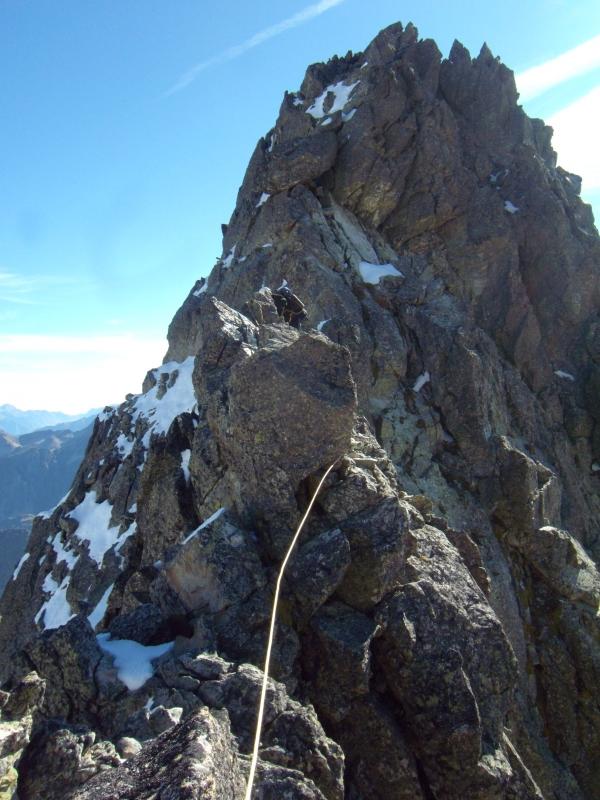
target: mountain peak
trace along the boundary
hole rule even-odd
[[[52,511],[35,520],[26,557],[2,599],[0,633],[3,674],[18,697],[32,667],[47,684],[46,697],[35,704],[39,734],[25,750],[19,794],[83,798],[169,791],[183,779],[199,793],[196,758],[226,799],[242,796],[244,758],[251,746],[274,584],[281,560],[323,474],[332,467],[284,579],[257,782],[265,797],[511,799],[596,797],[600,716],[589,702],[598,685],[592,662],[600,660],[599,489],[600,464],[599,238],[575,177],[556,167],[549,128],[519,107],[513,74],[484,46],[475,60],[455,41],[448,60],[410,24],[383,30],[364,52],[309,67],[299,92],[285,95],[275,125],[256,145],[223,238],[223,252],[207,279],[195,284],[169,326],[167,361],[147,374],[142,393],[98,415],[86,455],[68,496]],[[74,762],[69,785],[50,757],[69,744]],[[195,773],[180,756],[192,747]],[[71,666],[65,686],[61,658]]]

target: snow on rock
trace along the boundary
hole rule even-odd
[[[222,261],[222,267],[229,268],[233,262],[235,256],[236,244],[230,250],[227,255]]]
[[[382,265],[370,263],[362,260],[359,265],[359,270],[362,280],[366,283],[375,285],[378,284],[381,278],[389,276],[400,277],[404,277],[403,273],[391,264],[382,264]]]
[[[124,558],[121,553],[123,547],[126,541],[137,532],[137,523],[134,521],[121,535],[119,538],[119,541],[115,549],[115,553],[118,554],[121,561],[121,567],[124,563]]]
[[[595,472],[600,472],[600,464],[597,462],[593,462],[591,466],[591,468],[592,472],[597,473]]]
[[[68,571],[72,570],[77,562],[78,558],[73,552],[69,550],[62,544],[60,531],[58,531],[51,542],[52,547],[56,555],[56,565],[64,561],[67,565]]]
[[[147,699],[146,703],[144,705],[144,709],[149,713],[151,712],[155,704],[155,702],[154,698],[151,694]]]
[[[366,61],[361,65],[360,69],[365,69],[368,65],[368,63],[370,62]]]
[[[115,406],[106,406],[103,410],[97,417],[99,422],[103,422],[107,421],[111,417],[112,417],[116,410]]]
[[[509,169],[501,169],[494,173],[490,174],[489,178],[491,185],[496,185],[499,179],[506,177],[509,173]]]
[[[166,434],[173,420],[182,413],[191,412],[196,404],[196,400],[192,380],[192,375],[194,367],[194,356],[190,356],[183,362],[169,362],[154,370],[153,374],[156,384],[144,394],[136,397],[130,410],[132,430],[140,417],[148,422],[149,427],[142,441],[145,447],[148,447],[151,434]],[[161,375],[168,376],[166,380],[161,380]]]
[[[262,249],[269,248],[273,247],[273,244],[270,242],[268,242],[262,245]]]
[[[508,213],[513,214],[517,213],[520,209],[516,206],[509,200],[504,201],[504,208]]]
[[[120,433],[118,437],[116,442],[116,446],[119,452],[120,457],[123,459],[127,458],[131,453],[133,449],[134,442],[129,440],[125,434]]]
[[[256,208],[260,207],[267,202],[270,197],[270,194],[263,192],[260,197],[257,203],[256,204]]]
[[[328,86],[323,92],[305,112],[309,114],[315,119],[321,119],[327,115],[333,115],[335,112],[343,110],[348,101],[351,94],[354,89],[360,82],[360,80],[346,86],[341,80],[340,82]],[[328,112],[324,112],[324,103],[331,92],[334,96],[334,100]]]
[[[298,96],[296,94],[295,98],[294,96],[293,105],[297,107],[299,106],[302,106],[304,104],[304,100],[303,100]]]
[[[318,323],[317,328],[318,331],[322,331],[324,326],[330,321],[332,320],[330,319],[324,319]]]
[[[198,289],[193,292],[193,296],[198,297],[200,296],[207,291],[207,281],[204,281],[204,282]]]
[[[416,394],[421,390],[424,385],[430,382],[430,375],[429,371],[426,371],[420,375],[415,382],[413,386],[413,390]]]
[[[112,506],[108,500],[98,503],[95,490],[90,490],[85,496],[82,502],[66,515],[79,523],[74,535],[83,543],[87,542],[89,555],[100,567],[105,555],[120,539],[119,526],[110,526]]]
[[[182,544],[185,544],[189,541],[195,536],[203,529],[207,527],[215,521],[224,513],[225,509],[224,507],[221,507],[207,519],[197,528],[193,531],[183,540]]]
[[[119,680],[132,692],[140,688],[154,675],[153,661],[169,652],[174,647],[174,642],[151,646],[145,646],[131,640],[110,640],[110,633],[101,633],[96,636],[99,647],[113,657]]]
[[[16,580],[23,566],[30,556],[30,552],[26,552],[21,558],[18,563],[13,573],[12,578],[14,580]]]
[[[560,370],[555,370],[554,373],[557,377],[568,380],[572,382],[574,382],[575,381],[575,377],[570,373]]]
[[[187,484],[189,482],[190,478],[189,464],[192,450],[188,449],[181,452],[181,468],[185,479]]]
[[[343,122],[347,122],[352,119],[358,109],[354,108],[350,110],[350,111],[342,113],[342,118]]]
[[[50,573],[45,578],[42,588],[44,592],[50,593],[50,597],[44,602],[34,618],[36,623],[46,630],[55,629],[64,625],[75,616],[72,612],[71,608],[66,596],[70,580],[70,575],[67,575],[59,586]]]
[[[114,582],[106,589],[95,608],[88,616],[88,621],[94,630],[104,617],[108,605],[108,601],[114,585]]]

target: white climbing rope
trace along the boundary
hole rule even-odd
[[[321,488],[336,462],[333,462],[325,472],[312,496],[306,511],[295,532],[281,566],[277,580],[274,596],[266,654],[263,673],[263,678],[255,734],[252,758],[245,796],[245,800],[251,800],[254,779],[258,758],[264,710],[272,649],[281,584],[286,567],[304,525],[311,511],[312,507]]]

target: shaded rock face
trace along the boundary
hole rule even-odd
[[[371,800],[594,800],[600,797],[600,716],[595,699],[600,677],[598,490],[600,455],[599,241],[590,210],[578,197],[579,179],[556,166],[549,128],[520,109],[512,73],[484,47],[475,60],[458,42],[444,61],[434,43],[397,24],[380,33],[364,52],[310,67],[298,93],[285,95],[275,127],[257,144],[224,237],[223,255],[208,277],[197,282],[169,327],[169,348],[163,365],[149,372],[141,394],[101,413],[70,494],[54,511],[35,520],[27,552],[0,605],[1,672],[11,699],[33,669],[46,686],[29,711],[17,703],[5,718],[20,731],[6,748],[8,785],[18,784],[19,798],[243,797],[272,598],[279,563],[324,470],[333,463],[283,583],[254,797]],[[297,330],[283,322],[272,297],[285,281],[304,303],[309,316]]]

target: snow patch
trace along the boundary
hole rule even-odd
[[[190,477],[189,464],[192,450],[188,449],[181,452],[181,468],[183,472],[186,483],[189,483]]]
[[[426,371],[420,375],[415,382],[413,386],[413,392],[418,393],[426,383],[430,382],[430,375],[429,371]]]
[[[108,600],[114,586],[114,582],[106,589],[98,603],[94,609],[88,617],[88,620],[93,630],[99,624],[105,615],[108,604]]]
[[[232,264],[235,257],[235,252],[237,245],[234,245],[229,251],[226,257],[222,261],[222,267],[229,268]]]
[[[508,213],[513,214],[517,213],[520,209],[516,206],[509,200],[504,201],[504,208]]]
[[[134,691],[142,687],[154,674],[153,661],[173,649],[174,641],[154,646],[145,646],[131,640],[110,640],[110,633],[101,633],[96,636],[99,647],[113,657],[119,680],[126,685],[130,691]]]
[[[97,417],[99,422],[106,422],[109,418],[113,416],[116,410],[114,406],[106,406],[103,410]]]
[[[273,247],[273,244],[271,242],[267,242],[269,243],[266,243],[261,246],[264,250],[264,248],[269,248]]]
[[[301,106],[304,104],[304,100],[302,100],[297,94],[294,98],[293,103],[294,106],[299,107],[297,106]]]
[[[75,616],[72,612],[71,608],[66,596],[70,580],[70,575],[67,575],[59,586],[50,573],[46,577],[42,587],[45,592],[51,592],[50,598],[44,602],[34,618],[36,624],[41,625],[42,629],[50,630],[58,628],[64,625]]]
[[[149,713],[151,712],[155,704],[155,700],[154,700],[153,696],[149,696],[145,704],[144,705],[144,709]]]
[[[14,571],[12,576],[12,580],[16,580],[23,566],[30,556],[29,551],[22,556],[17,565]]]
[[[400,277],[404,277],[403,273],[391,264],[384,264],[380,265],[371,263],[362,260],[359,265],[359,270],[362,280],[366,283],[375,285],[378,284],[381,278],[389,276]]]
[[[326,114],[331,115],[343,109],[347,103],[351,94],[354,89],[360,82],[360,80],[346,86],[342,81],[328,86],[323,92],[305,112],[310,115],[315,119],[322,119]],[[334,96],[334,100],[328,112],[324,112],[324,103],[331,92]]]
[[[166,434],[173,420],[182,413],[191,412],[196,404],[196,400],[192,380],[195,356],[189,356],[184,362],[169,362],[154,370],[153,374],[156,384],[144,394],[137,396],[130,410],[132,431],[139,417],[145,419],[149,424],[149,428],[142,441],[145,447],[149,446],[151,434]],[[159,391],[164,391],[164,384],[167,388],[162,397],[158,397]],[[161,381],[161,375],[168,375],[167,381]]]
[[[509,169],[502,169],[504,170],[499,170],[495,173],[490,174],[489,180],[492,185],[496,184],[500,178],[506,177],[509,173]]]
[[[207,527],[215,521],[225,512],[225,508],[221,507],[206,520],[197,528],[193,531],[183,540],[182,544],[185,544],[198,534],[201,530]]]
[[[74,535],[83,543],[87,541],[89,556],[101,567],[105,555],[119,540],[119,526],[110,526],[112,507],[108,499],[98,504],[95,490],[90,490],[79,505],[66,515],[79,523]]]
[[[193,296],[198,297],[205,293],[207,289],[207,281],[205,281],[198,289],[193,292]]]
[[[572,382],[574,382],[575,381],[575,377],[570,373],[560,370],[555,370],[554,373],[557,377],[568,380]]]
[[[595,472],[600,472],[600,464],[597,462],[593,462],[591,466],[591,468],[592,472],[597,473]]]
[[[121,555],[121,551],[126,541],[137,532],[137,523],[134,521],[121,535],[119,538],[119,541],[115,549],[115,551],[119,556],[121,560],[121,566],[123,566],[123,556]]]
[[[69,571],[73,569],[79,557],[62,545],[60,530],[55,535],[51,542],[52,547],[56,555],[56,565],[64,561],[66,564]]]
[[[358,109],[354,108],[347,112],[342,112],[342,118],[343,122],[347,122],[352,119]]]
[[[260,197],[256,205],[256,209],[260,207],[267,202],[270,197],[270,194],[263,192]]]
[[[317,328],[318,331],[322,331],[323,328],[325,324],[327,324],[332,319],[324,319],[318,323]]]
[[[134,442],[129,440],[125,434],[120,433],[118,437],[116,442],[116,446],[122,459],[126,458],[130,455],[132,451],[134,446]]]

